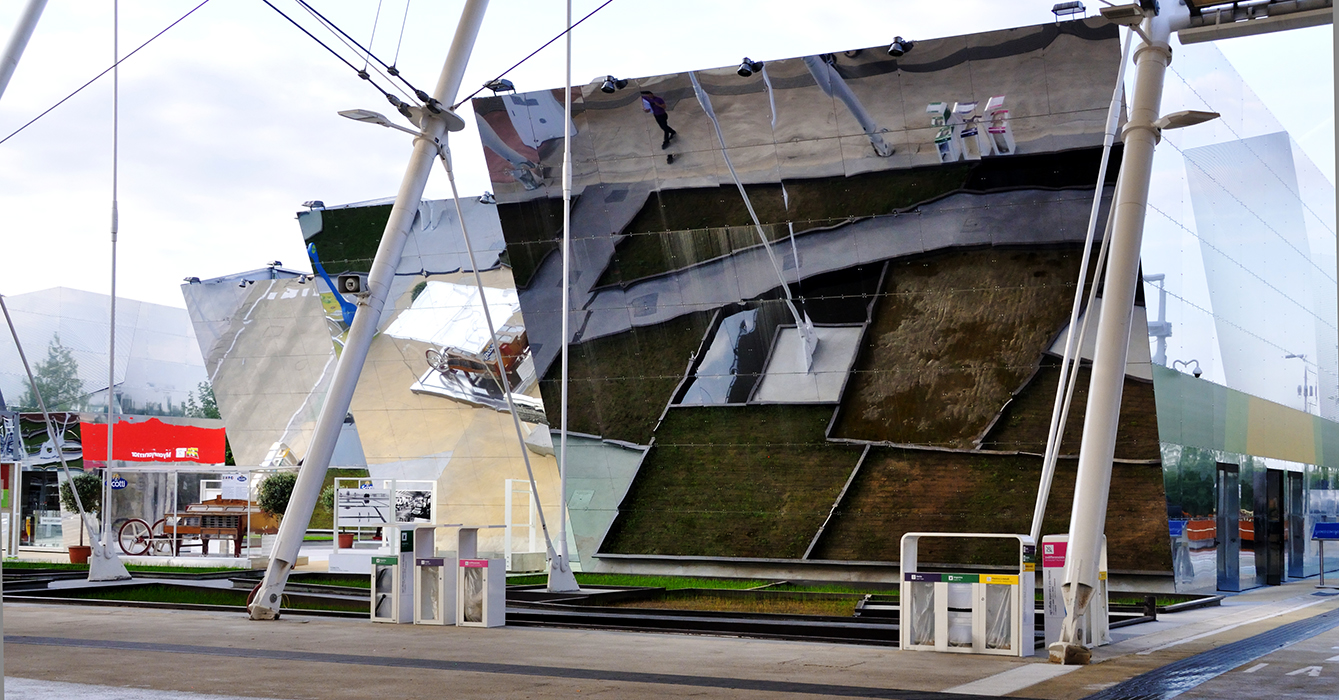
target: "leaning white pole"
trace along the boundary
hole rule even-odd
[[[566,63],[563,171],[562,274],[562,289],[561,332],[562,336],[560,389],[561,399],[559,460],[558,556],[550,560],[547,589],[552,592],[566,592],[578,589],[570,564],[566,527],[567,521],[566,483],[567,469],[568,421],[570,283],[571,203],[572,180],[571,173],[571,69],[572,59],[571,0],[567,0]]]
[[[22,13],[11,37],[0,57],[0,97],[3,95],[31,36],[46,4],[46,0],[30,0]]]
[[[1089,661],[1090,653],[1083,645],[1077,618],[1085,612],[1098,583],[1098,559],[1103,536],[1129,342],[1154,152],[1159,136],[1155,122],[1158,118],[1166,68],[1171,60],[1170,36],[1174,22],[1184,23],[1187,9],[1167,3],[1162,14],[1143,20],[1143,31],[1149,38],[1135,52],[1136,72],[1130,116],[1123,130],[1124,152],[1116,199],[1110,254],[1097,333],[1069,530],[1069,541],[1063,588],[1067,613],[1059,640],[1048,648],[1051,662],[1080,665]]]
[[[1084,248],[1060,369],[1060,373],[1045,453],[1041,478],[1030,533],[1034,543],[1040,540],[1041,530],[1059,451],[1061,446],[1067,414],[1061,410],[1068,407],[1065,397],[1077,374],[1079,361],[1075,356],[1082,351],[1081,336],[1078,332],[1078,323],[1101,204],[1111,150],[1117,130],[1124,87],[1125,70],[1134,33],[1128,32],[1117,74],[1117,79],[1109,105],[1095,193],[1091,208]],[[1093,286],[1095,291],[1100,264],[1094,275]]]
[[[358,301],[359,308],[352,323],[286,512],[281,524],[270,562],[249,608],[251,620],[277,619],[285,584],[295,562],[328,468],[335,445],[390,290],[391,284],[435,158],[438,154],[439,140],[447,131],[446,118],[424,108],[421,122],[422,132],[415,140],[411,157],[373,262],[368,280],[369,294]],[[488,4],[487,0],[467,0],[447,57],[432,97],[444,105],[452,104],[459,88]]]

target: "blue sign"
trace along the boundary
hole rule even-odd
[[[1187,521],[1183,520],[1169,520],[1169,529],[1171,538],[1174,539],[1180,538],[1185,532],[1187,524]]]
[[[115,474],[109,482],[110,489],[119,490],[126,488],[127,484],[127,480]]]
[[[1339,540],[1339,522],[1318,522],[1313,525],[1312,540]]]

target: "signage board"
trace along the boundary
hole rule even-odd
[[[340,488],[336,494],[336,512],[339,523],[346,526],[388,524],[394,522],[394,514],[392,496],[390,489],[350,489]]]

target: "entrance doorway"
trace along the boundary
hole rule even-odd
[[[1240,579],[1240,473],[1238,464],[1217,463],[1216,555],[1217,561],[1217,590],[1237,592],[1241,590]]]

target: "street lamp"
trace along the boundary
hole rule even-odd
[[[394,129],[417,136],[421,136],[420,132],[401,126],[390,121],[386,116],[374,111],[361,109],[338,111],[339,115],[359,122],[375,124],[385,127]],[[447,131],[452,132],[463,130],[465,126],[464,120],[451,110],[443,109],[439,115],[445,122]],[[410,107],[411,113],[419,114],[418,109]]]

